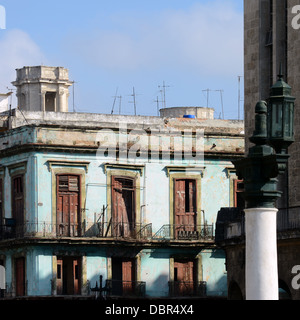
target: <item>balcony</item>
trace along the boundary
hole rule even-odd
[[[106,286],[107,296],[129,297],[145,297],[146,287],[146,283],[141,281],[133,281],[111,280],[106,280]]]
[[[198,281],[200,282],[194,281],[170,281],[169,284],[169,293],[170,297],[206,297],[206,282],[204,281]]]
[[[152,235],[152,224],[143,225],[145,224],[114,223],[112,222],[108,223],[104,222],[94,223],[89,223],[85,222],[78,224],[70,224],[66,223],[54,224],[50,222],[27,222],[21,225],[15,225],[11,219],[10,223],[0,227],[0,240],[18,239],[27,238],[98,238],[122,240],[144,240],[151,239]]]
[[[214,240],[214,229],[213,225],[173,225],[169,224],[164,226],[151,238],[154,240],[168,241],[172,240],[191,241],[205,241]]]

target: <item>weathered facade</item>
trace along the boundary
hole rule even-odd
[[[235,202],[235,178],[231,160],[242,156],[244,151],[243,121],[170,118],[30,111],[13,110],[11,115],[2,115],[2,126],[7,129],[0,137],[0,178],[1,204],[0,263],[5,269],[5,297],[32,296],[71,296],[90,297],[101,276],[106,287],[105,294],[112,296],[165,297],[227,297],[227,282],[224,252],[215,246],[215,225],[217,214],[221,207],[233,206]]]

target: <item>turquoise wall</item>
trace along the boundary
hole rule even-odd
[[[61,155],[57,153],[23,153],[25,154],[0,159],[3,166],[27,160],[26,187],[26,220],[33,222],[51,222],[52,216],[52,186],[52,176],[47,164],[47,160],[90,161],[86,175],[86,220],[93,223],[96,215],[98,219],[103,207],[107,205],[107,193],[106,189],[107,179],[101,162],[114,162],[112,158],[96,159],[95,156],[83,154]],[[153,233],[157,232],[162,226],[169,223],[170,202],[169,187],[169,178],[166,173],[165,166],[171,163],[167,161],[153,161],[145,164],[144,174],[141,178],[141,223],[152,223]],[[201,183],[201,208],[204,212],[203,216],[208,224],[216,223],[217,214],[221,207],[230,207],[230,192],[229,179],[226,173],[226,167],[231,165],[231,161],[215,160],[205,160],[205,169]],[[141,281],[146,281],[147,295],[152,296],[168,296],[169,289],[168,285],[170,270],[170,258],[179,251],[167,248],[159,249],[145,249],[140,252],[141,260]],[[51,295],[52,264],[53,247],[37,247],[27,250],[27,269],[28,295]],[[223,252],[205,249],[202,253],[203,280],[207,282],[208,295],[226,295],[227,289],[225,266],[225,256]],[[94,287],[101,274],[104,280],[108,278],[107,270],[107,255],[106,250],[100,247],[79,247],[78,250],[86,253],[86,273],[92,287]],[[5,217],[11,217],[11,180],[7,169],[5,174],[4,205]],[[17,253],[18,249],[2,250],[0,253],[6,257],[6,281],[10,284],[12,277],[12,256]],[[78,166],[77,168],[85,172],[84,167]],[[143,159],[139,159],[139,163],[144,163]],[[71,248],[65,247],[66,252]],[[179,164],[173,161],[173,165]]]

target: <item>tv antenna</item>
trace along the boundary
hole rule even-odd
[[[158,95],[156,100],[153,101],[156,102],[157,106],[157,116],[160,116],[159,109],[160,111],[159,104],[159,103],[163,101],[160,101]]]
[[[115,96],[113,96],[114,99],[112,108],[111,112],[111,116],[114,112],[114,111],[116,100],[118,97],[117,95],[118,91],[118,87],[117,87]]]
[[[223,94],[224,90],[215,90],[216,92],[220,92],[221,103],[222,113],[222,118],[224,121],[224,114],[223,99]]]
[[[134,105],[134,115],[137,115],[137,107],[136,96],[139,94],[136,94],[135,89],[135,87],[133,87],[133,92],[130,96],[134,97],[133,98],[133,101],[128,102],[130,103],[133,103]]]
[[[119,116],[121,113],[121,106],[122,100],[122,96],[118,96],[117,98],[119,99]]]
[[[207,92],[207,109],[209,105],[209,93],[213,90],[207,89],[206,90],[202,90],[203,92]]]
[[[167,86],[165,85],[165,81],[163,81],[163,85],[161,86],[159,85],[158,87],[160,90],[162,97],[163,107],[166,108],[166,89],[170,87],[171,86]]]

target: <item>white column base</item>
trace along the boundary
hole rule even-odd
[[[246,300],[279,300],[278,276],[277,253],[277,208],[254,208],[245,210],[246,225]]]

